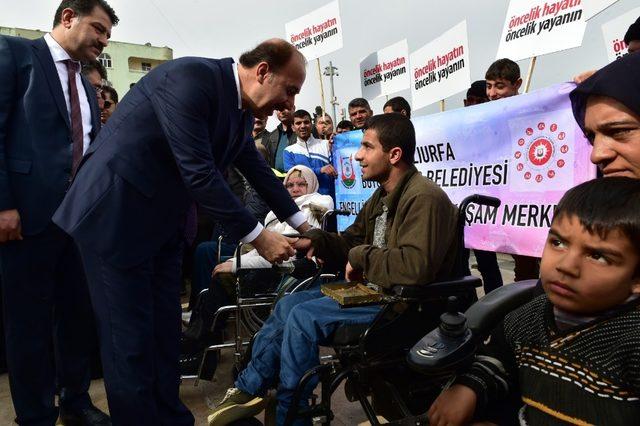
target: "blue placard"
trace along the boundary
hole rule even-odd
[[[363,181],[359,162],[355,159],[363,134],[361,130],[355,130],[339,134],[334,137],[333,154],[333,164],[338,174],[335,184],[336,202],[336,208],[348,210],[351,212],[351,216],[338,216],[337,224],[339,231],[343,231],[354,222],[356,216],[364,203],[373,193],[378,186],[377,182]]]

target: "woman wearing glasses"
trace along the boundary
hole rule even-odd
[[[316,175],[310,168],[300,165],[296,165],[289,170],[284,179],[284,185],[299,208],[305,215],[308,222],[312,227],[320,227],[320,219],[325,212],[334,208],[333,199],[327,195],[322,195],[317,192],[319,185]],[[271,268],[272,264],[259,255],[255,249],[241,256],[242,268],[258,269],[263,268]],[[279,222],[272,210],[265,217],[265,229],[282,234],[294,234],[298,232],[285,222]],[[212,275],[220,273],[236,273],[235,257],[216,266]]]

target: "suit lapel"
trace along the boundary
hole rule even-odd
[[[238,93],[232,66],[233,61],[230,59],[220,60],[220,67],[222,71],[222,83],[221,87],[226,99],[228,99],[229,109],[229,126],[230,131],[235,132],[231,135],[237,136],[238,134],[237,130],[243,117],[243,111],[238,108]]]
[[[241,110],[235,128],[231,128],[236,131],[232,136],[231,149],[230,147],[231,154],[231,158],[235,158],[244,148],[253,125],[253,117],[250,111],[246,110]]]
[[[229,58],[219,60],[222,73],[222,83],[221,87],[225,97],[228,101],[229,109],[229,120],[230,142],[227,149],[227,158],[234,159],[242,149],[243,149],[248,129],[251,130],[252,126],[249,121],[253,115],[247,110],[242,110],[238,109],[238,92],[232,66],[233,60]]]
[[[59,111],[70,131],[70,121],[59,76],[48,47],[43,37],[34,41],[32,45],[35,51],[37,57],[43,69],[49,87]]]
[[[101,126],[99,106],[96,97],[96,92],[93,87],[85,77],[81,75],[81,79],[87,98],[90,108],[91,115],[92,129],[90,133],[90,139],[92,143],[94,141]]]
[[[242,110],[237,109],[232,107],[229,116],[230,125],[229,130],[232,132],[231,146],[235,146],[237,138],[242,130],[243,123],[242,123],[244,115]]]

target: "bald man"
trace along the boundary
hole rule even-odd
[[[158,66],[132,88],[85,156],[76,178],[54,218],[56,223],[74,237],[81,250],[98,324],[108,401],[113,424],[153,425],[157,424],[192,425],[194,418],[179,399],[180,263],[188,207],[195,202],[201,212],[223,223],[231,238],[251,243],[263,257],[272,262],[286,259],[293,255],[292,240],[264,229],[230,190],[221,173],[232,164],[240,171],[281,220],[302,232],[309,228],[304,217],[255,147],[251,133],[255,117],[266,119],[275,110],[291,109],[306,77],[304,57],[285,40],[272,39],[243,54],[237,64],[233,59],[181,58]]]

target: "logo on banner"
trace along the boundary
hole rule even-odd
[[[560,129],[557,123],[553,122],[549,125],[544,121],[539,121],[536,126],[526,127],[522,132],[514,147],[514,157],[516,164],[516,169],[521,182],[530,185],[526,190],[535,191],[546,188],[543,183],[556,180],[560,173],[565,169],[567,164],[571,164],[569,159],[570,149],[565,141],[566,133]]]
[[[352,155],[350,156],[341,158],[341,181],[345,188],[350,189],[354,187],[356,182],[356,177],[352,162]]]

